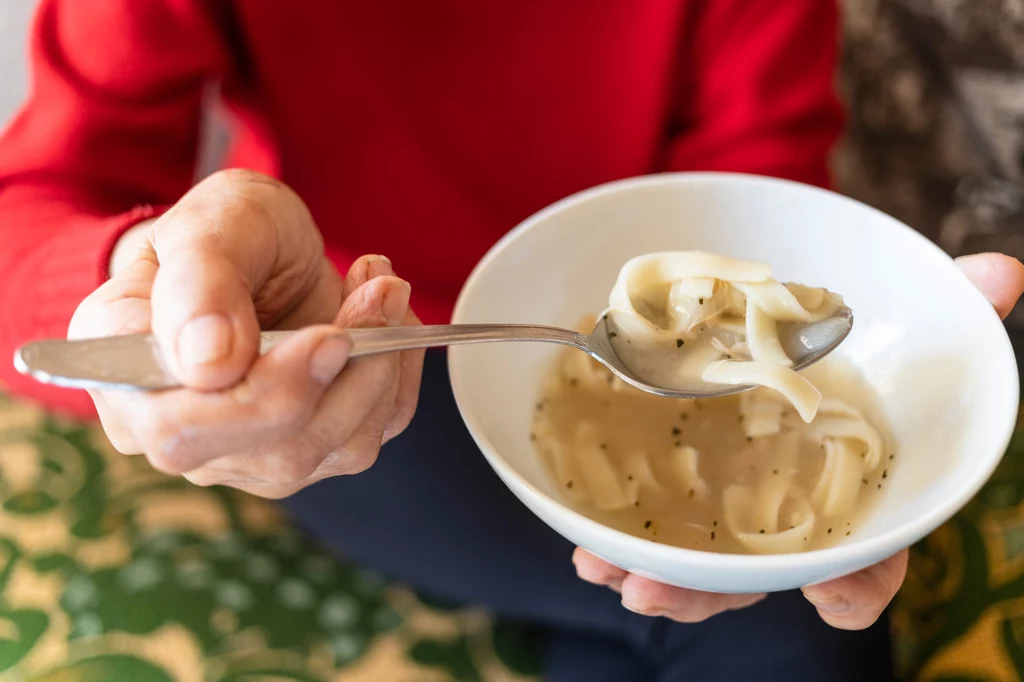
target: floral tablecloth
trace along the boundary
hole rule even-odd
[[[542,645],[535,632],[512,623],[496,622],[480,611],[451,609],[334,559],[288,525],[272,503],[221,489],[203,489],[153,471],[144,460],[115,454],[98,429],[56,420],[31,407],[0,397],[0,680],[42,682],[392,682],[525,682],[536,678]]]

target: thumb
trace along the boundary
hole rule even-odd
[[[994,306],[1000,317],[1006,318],[1013,309],[1024,290],[1024,266],[1016,259],[1003,254],[991,253],[983,253],[956,258],[957,264],[964,273]]]
[[[172,247],[155,251],[160,263],[152,290],[152,328],[169,368],[185,386],[200,390],[217,390],[233,385],[243,378],[258,354],[260,328],[247,278],[219,241],[198,236],[174,239]]]

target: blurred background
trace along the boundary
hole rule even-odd
[[[1024,0],[842,0],[844,50],[839,77],[850,115],[847,139],[835,157],[838,188],[897,217],[930,237],[953,255],[996,249],[1024,259]],[[0,121],[7,121],[26,93],[25,44],[35,0],[0,0]],[[212,115],[204,166],[212,167],[222,146],[224,130],[221,120]],[[1019,350],[1024,346],[1024,315],[1020,306],[1009,323]]]

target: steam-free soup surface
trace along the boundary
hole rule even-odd
[[[881,426],[871,391],[853,369],[827,359],[806,373],[824,396],[817,417],[808,425],[782,397],[764,389],[726,397],[701,400],[673,400],[644,393],[621,382],[585,354],[568,349],[561,354],[538,404],[532,437],[565,501],[587,516],[622,531],[659,542],[695,549],[732,553],[785,553],[825,547],[855,534],[890,477],[896,457]]]

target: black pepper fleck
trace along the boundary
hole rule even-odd
[[[686,413],[682,413],[681,415],[681,419],[685,421],[686,420],[688,420],[688,414]]]
[[[773,475],[777,475],[778,473],[778,469],[774,469],[772,472]]]
[[[605,450],[607,449],[607,444],[605,443],[601,443],[600,445],[600,449]]]
[[[828,534],[831,534],[832,532],[832,528],[828,528],[827,531]]]
[[[880,482],[877,486],[878,489],[881,489],[882,486]]]
[[[766,531],[764,529],[760,529],[759,532],[761,534],[765,534]]]
[[[715,531],[712,531],[710,534],[710,538],[711,540],[715,540]]]
[[[693,498],[695,494],[695,490],[691,488],[688,492],[688,498],[692,499]]]
[[[573,480],[572,482],[571,480],[566,483],[566,487],[568,488],[572,488],[573,486]]]
[[[845,535],[848,536],[852,535],[851,534],[851,531],[846,531]]]
[[[684,340],[682,339],[677,339],[676,342],[677,349],[683,346],[684,344]]]
[[[868,484],[868,480],[866,478],[862,478],[862,484],[866,485]]]
[[[713,523],[713,527],[717,527],[717,520],[714,520]]]
[[[753,438],[751,436],[747,436],[746,438],[747,442],[752,442]]]
[[[612,339],[617,337],[618,336],[617,332],[609,332],[608,335],[609,338]]]
[[[646,522],[645,520],[644,527],[645,529],[649,529],[652,524],[652,521],[648,520]]]
[[[631,481],[633,480],[633,476],[632,475],[628,475],[627,477],[627,481]]]
[[[677,436],[681,434],[681,432],[680,428],[676,427],[672,427],[672,434]]]
[[[699,305],[703,305],[704,303],[704,298],[702,297],[697,299],[699,300],[698,301]]]
[[[881,479],[882,477],[883,479],[887,478],[887,469],[882,471]]]
[[[674,445],[676,446],[674,447],[681,447],[682,445],[681,441],[676,441]]]

